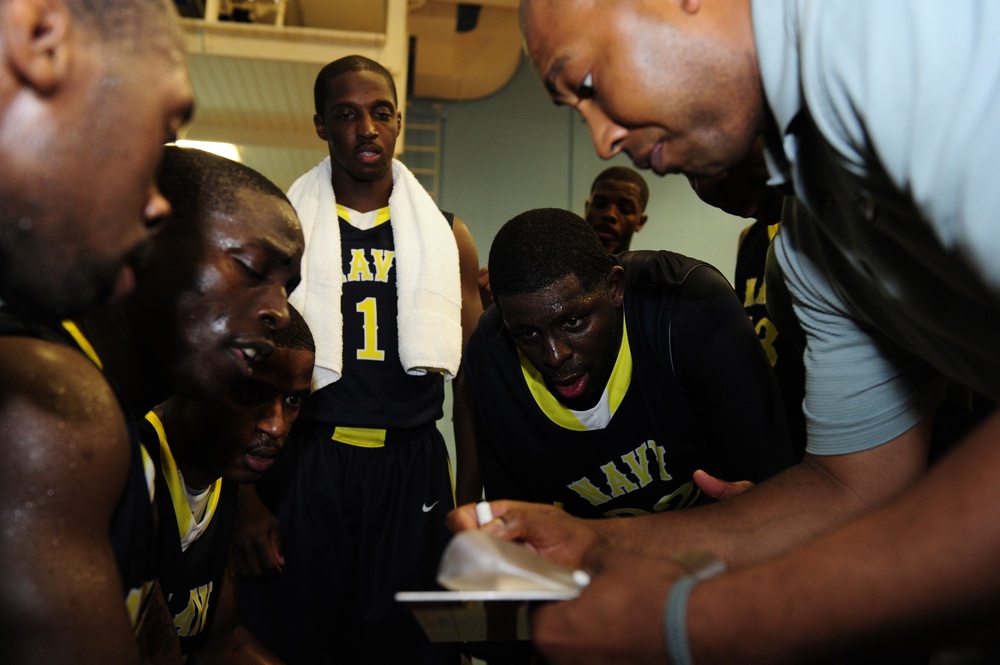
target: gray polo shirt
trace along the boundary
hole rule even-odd
[[[995,45],[1000,29],[1000,3],[965,1],[947,3],[919,0],[755,0],[752,7],[755,37],[765,92],[778,127],[766,150],[775,184],[790,184],[807,209],[786,219],[775,250],[806,337],[807,411],[810,453],[836,454],[871,448],[900,435],[937,404],[944,376],[1000,399],[1000,190],[994,164],[1000,152],[1000,54]]]

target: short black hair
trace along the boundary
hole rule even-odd
[[[626,166],[612,166],[601,172],[594,180],[591,187],[591,195],[598,183],[609,181],[619,181],[628,182],[634,184],[639,188],[640,194],[640,205],[643,212],[648,202],[649,194],[648,185],[640,173]]]
[[[171,220],[196,220],[212,212],[236,214],[246,205],[239,200],[239,192],[247,190],[254,191],[280,199],[291,206],[282,190],[262,174],[236,161],[198,149],[169,145],[165,147],[157,178],[159,188],[172,207]]]
[[[288,308],[290,319],[288,326],[274,332],[272,340],[277,349],[302,350],[315,354],[315,343],[311,330],[299,311],[289,303]]]
[[[568,275],[575,274],[586,292],[591,292],[604,285],[612,262],[597,234],[583,218],[569,211],[556,208],[541,208],[524,212],[509,220],[497,233],[489,253],[490,286],[495,298],[534,292],[550,285]]]
[[[322,115],[327,104],[331,81],[342,74],[350,72],[373,72],[383,77],[391,90],[394,104],[399,107],[396,86],[391,73],[381,64],[369,58],[359,55],[351,55],[343,57],[324,66],[318,74],[314,84],[314,102],[317,115]]]

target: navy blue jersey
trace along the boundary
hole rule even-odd
[[[430,643],[414,616],[393,598],[395,591],[433,589],[439,557],[451,536],[444,519],[455,503],[446,444],[435,423],[443,416],[444,383],[442,375],[407,376],[398,354],[397,287],[393,234],[387,207],[376,213],[372,229],[360,229],[349,224],[342,209],[339,224],[344,279],[341,300],[343,320],[343,370],[341,378],[308,397],[279,459],[257,485],[259,494],[281,523],[285,564],[282,574],[267,582],[239,584],[243,623],[289,663],[458,663],[457,645]],[[442,213],[453,224],[453,215]]]
[[[141,447],[136,424],[116,387],[109,381],[122,409],[129,437],[127,442],[129,458],[128,477],[122,494],[113,513],[109,535],[126,596],[125,601],[134,633],[138,632],[155,580],[155,548],[154,544],[155,514],[152,501],[153,493],[152,463]],[[99,361],[89,344],[72,323],[61,325],[57,323],[45,324],[25,320],[0,309],[0,335],[31,337],[77,349],[99,365]]]
[[[759,220],[748,228],[740,245],[735,266],[735,289],[764,347],[777,378],[784,401],[791,439],[797,459],[801,459],[805,451],[806,439],[805,420],[803,410],[805,379],[801,347],[792,341],[793,337],[781,333],[768,312],[765,276],[768,251],[773,238],[778,232],[781,223],[769,225]]]
[[[186,548],[182,548],[181,529],[187,530],[191,515],[186,496],[159,419],[151,412],[141,426],[142,440],[155,464],[157,484],[156,502],[159,514],[157,538],[157,574],[180,639],[182,654],[188,655],[203,644],[216,611],[236,519],[239,485],[218,479],[211,488],[202,531]]]
[[[409,429],[435,422],[443,416],[444,380],[441,374],[414,376],[405,374],[398,353],[397,296],[394,245],[391,223],[381,223],[368,230],[359,229],[339,218],[344,281],[341,304],[343,317],[343,371],[340,379],[311,395],[304,404],[300,418],[351,427],[379,429]],[[450,223],[454,216],[445,212]]]
[[[469,344],[466,369],[474,394],[486,496],[559,504],[574,515],[590,517],[637,515],[685,507],[704,502],[691,477],[698,467],[725,479],[759,481],[789,465],[792,461],[780,396],[766,357],[729,283],[710,265],[669,252],[627,252],[618,257],[626,272],[623,342],[609,386],[611,413],[610,421],[602,428],[588,429],[555,399],[516,348],[495,305],[485,312]]]

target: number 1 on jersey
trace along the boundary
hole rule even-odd
[[[380,361],[384,360],[385,352],[377,348],[377,332],[378,328],[377,317],[377,303],[375,297],[369,297],[356,304],[356,310],[363,315],[364,347],[357,350],[357,360],[373,360]]]

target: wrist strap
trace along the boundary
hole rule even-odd
[[[664,608],[664,633],[666,641],[666,651],[672,665],[694,665],[687,634],[687,624],[686,620],[688,600],[695,585],[702,580],[694,575],[688,575],[677,580],[671,588],[667,596]]]

